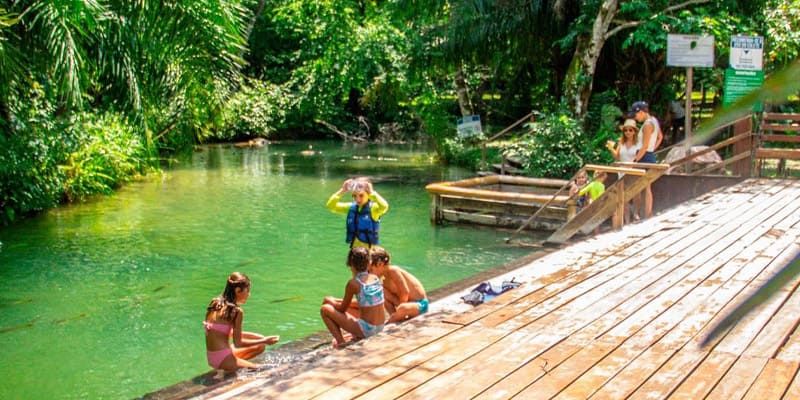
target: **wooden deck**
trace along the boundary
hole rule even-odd
[[[798,275],[707,346],[698,345],[715,324],[800,253],[800,181],[752,180],[695,199],[647,221],[570,246],[529,264],[535,275],[521,287],[465,313],[435,313],[386,330],[383,334],[331,354],[310,369],[292,377],[255,380],[206,395],[211,398],[330,399],[589,399],[800,399],[800,292]]]

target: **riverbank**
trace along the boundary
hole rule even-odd
[[[255,379],[291,377],[312,368],[318,361],[335,352],[330,347],[331,336],[327,331],[321,331],[270,350],[252,360],[265,366],[261,369],[253,372],[242,371],[236,374],[226,374],[221,371],[212,370],[205,373],[145,395],[140,398],[152,400],[193,398],[224,387],[232,389]],[[554,248],[540,248],[530,254],[472,276],[430,291],[428,295],[431,302],[431,310],[435,312],[461,313],[473,307],[463,302],[460,297],[470,292],[473,287],[482,282],[489,280],[496,282],[514,278],[518,281],[526,276],[523,267],[555,250]]]

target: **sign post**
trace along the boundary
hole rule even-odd
[[[709,68],[714,67],[714,37],[710,35],[685,35],[669,34],[667,37],[667,66],[672,67],[686,67],[686,121],[684,126],[684,130],[686,134],[686,140],[691,144],[692,132],[692,81],[694,73],[694,67]]]

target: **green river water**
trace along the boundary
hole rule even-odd
[[[154,179],[129,184],[116,194],[82,204],[61,207],[0,230],[0,351],[4,376],[0,381],[0,399],[104,398],[133,398],[208,371],[201,323],[208,300],[222,291],[227,275],[238,270],[250,275],[253,295],[245,306],[245,329],[281,337],[283,343],[298,340],[325,328],[319,317],[319,304],[325,295],[340,296],[349,275],[345,262],[344,216],[332,214],[322,206],[346,177],[365,175],[373,177],[376,189],[390,202],[390,211],[383,219],[381,239],[396,263],[412,271],[431,290],[496,266],[531,252],[503,244],[508,233],[460,226],[432,227],[428,220],[430,199],[423,186],[428,182],[468,177],[467,171],[436,165],[427,149],[409,146],[351,146],[338,143],[314,142],[314,149],[322,152],[309,157],[299,154],[309,143],[279,143],[256,149],[238,149],[231,146],[207,146]]]

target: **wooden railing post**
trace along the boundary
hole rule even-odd
[[[733,153],[734,157],[744,153],[750,153],[750,157],[734,163],[731,167],[733,173],[742,177],[750,177],[752,173],[751,168],[753,157],[753,140],[752,136],[750,138],[734,143],[733,148]],[[733,132],[732,136],[737,136],[741,134],[749,132],[752,133],[753,126],[752,117],[750,118],[741,119],[733,125]]]

